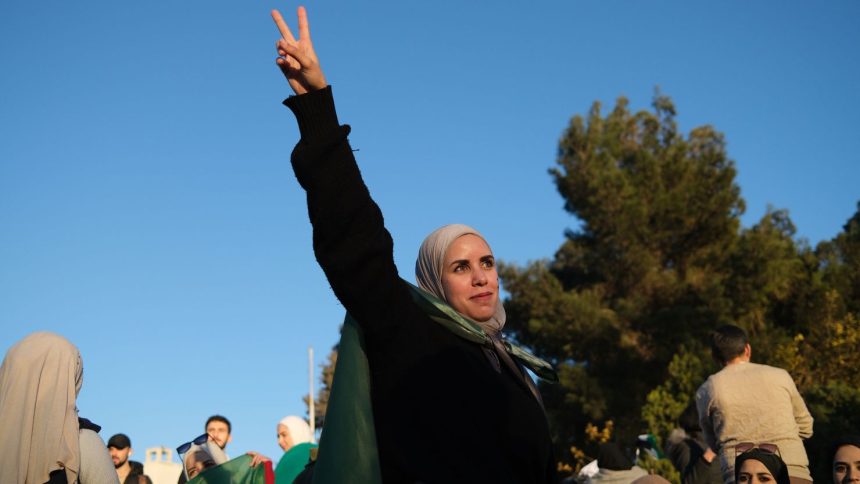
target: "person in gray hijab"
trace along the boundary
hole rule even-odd
[[[502,338],[505,319],[494,253],[480,232],[458,223],[435,231],[423,242],[416,264],[417,288],[401,278],[393,258],[393,243],[381,213],[365,185],[347,138],[350,128],[338,122],[333,96],[313,47],[306,10],[299,7],[297,39],[276,10],[272,15],[282,35],[276,44],[277,63],[295,94],[283,102],[295,114],[301,138],[290,157],[299,185],[306,191],[309,215],[313,228],[313,249],[333,291],[349,314],[343,335],[357,326],[360,331],[354,365],[344,369],[338,359],[329,410],[334,407],[340,378],[347,374],[356,375],[346,383],[369,391],[373,425],[364,426],[340,447],[360,464],[378,459],[378,466],[366,466],[372,475],[378,467],[381,482],[488,482],[545,483],[558,481],[549,427],[538,391],[525,367],[551,382],[558,380],[550,365]],[[339,465],[325,466],[329,425],[322,432],[316,476]],[[377,451],[369,459],[367,449],[352,442],[369,442]],[[338,467],[355,469],[354,461]],[[359,411],[350,415],[365,415],[363,402]],[[347,451],[360,447],[362,456]]]
[[[415,269],[417,282],[419,287],[451,305],[454,309],[473,320],[491,339],[493,348],[483,347],[484,353],[497,370],[504,364],[523,380],[537,400],[542,404],[542,399],[532,379],[521,365],[515,362],[504,345],[502,333],[506,320],[506,313],[499,294],[499,282],[495,267],[495,260],[488,243],[476,229],[462,224],[450,224],[438,228],[427,236],[420,247]],[[465,256],[477,253],[477,258],[471,261]]]

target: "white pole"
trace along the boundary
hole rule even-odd
[[[309,376],[309,386],[310,390],[309,397],[309,406],[310,428],[312,441],[314,440],[315,432],[315,404],[314,381],[314,366],[313,349],[311,345],[308,348]]]

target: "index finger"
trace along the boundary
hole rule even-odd
[[[295,39],[286,23],[278,10],[272,10],[271,15],[277,26],[283,38],[289,42],[295,42]]]

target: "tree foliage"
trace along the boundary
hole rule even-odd
[[[843,227],[843,231],[830,241],[819,244],[816,251],[821,263],[823,283],[837,291],[846,310],[854,314],[860,314],[860,202],[858,202],[856,212]]]
[[[501,273],[510,296],[508,302],[508,324],[517,339],[560,366],[561,385],[549,391],[555,407],[550,418],[570,436],[587,421],[613,417],[628,436],[639,432],[640,410],[648,393],[664,380],[668,364],[680,346],[697,344],[716,321],[729,321],[731,306],[722,284],[731,275],[725,267],[738,238],[739,216],[745,208],[734,180],[735,166],[726,154],[724,136],[709,126],[698,127],[685,136],[677,131],[674,106],[666,96],[656,95],[651,112],[630,113],[627,100],[621,97],[609,115],[603,117],[596,102],[586,118],[575,116],[561,139],[557,167],[550,171],[567,209],[581,224],[577,230],[568,230],[566,240],[551,262],[535,262],[524,268],[503,265]]]
[[[770,208],[753,227],[741,228],[739,218],[745,208],[722,134],[710,126],[700,126],[684,134],[678,130],[673,102],[657,92],[650,111],[631,112],[623,97],[605,117],[596,102],[586,116],[574,116],[561,138],[556,166],[549,171],[568,211],[578,223],[552,258],[522,266],[502,264],[499,269],[507,291],[508,328],[517,340],[557,366],[561,383],[541,388],[560,455],[588,440],[584,430],[589,423],[613,420],[618,438],[628,439],[650,430],[661,435],[671,428],[701,382],[714,368],[704,347],[708,332],[724,323],[738,324],[751,334],[755,361],[788,367],[813,410],[816,421],[844,419],[859,400],[857,320],[860,313],[860,208],[833,240],[820,243],[814,250],[796,239],[795,227],[786,211]]]
[[[830,443],[837,438],[860,429],[860,331],[860,319],[853,313],[847,311],[837,290],[830,289],[823,293],[820,306],[816,307],[820,312],[806,334],[799,333],[790,341],[780,346],[775,355],[776,364],[785,368],[792,374],[815,420],[813,438],[808,446],[813,473],[816,480],[829,478]]]
[[[667,378],[647,395],[645,404],[642,410],[642,416],[647,428],[656,438],[658,442],[662,444],[663,440],[676,426],[675,422],[687,406],[693,402],[696,390],[710,372],[713,366],[702,358],[704,351],[699,347],[692,351],[682,347],[669,363]]]

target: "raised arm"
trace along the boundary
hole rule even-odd
[[[305,8],[300,6],[298,10],[298,23],[299,39],[295,38],[278,10],[272,10],[271,14],[282,36],[276,43],[278,55],[276,62],[289,83],[294,92],[298,95],[325,88],[328,84],[323,73],[311,41],[309,24]]]
[[[370,334],[396,323],[400,327],[407,327],[399,318],[392,318],[394,301],[408,301],[408,311],[419,311],[412,303],[406,285],[400,280],[393,258],[393,241],[384,226],[382,214],[364,183],[347,138],[351,128],[338,122],[331,88],[326,81],[311,42],[307,15],[304,8],[298,8],[299,37],[297,41],[278,12],[273,10],[272,15],[283,37],[277,43],[279,57],[277,61],[295,94],[283,102],[296,116],[301,138],[292,153],[291,162],[298,181],[307,194],[308,212],[313,228],[313,246],[316,257],[337,297],[349,312]]]

